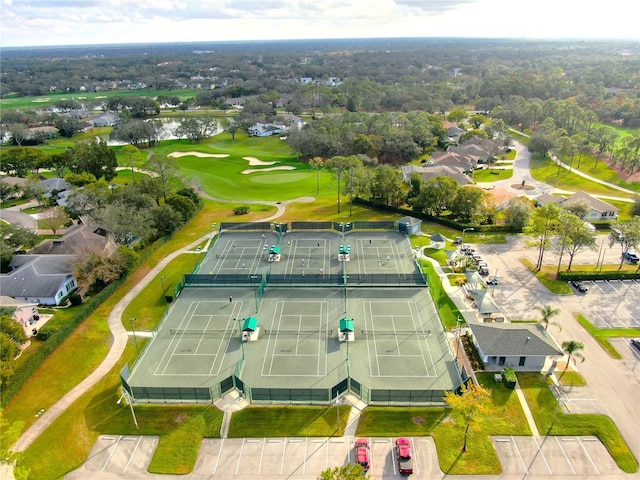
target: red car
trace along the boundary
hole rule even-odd
[[[398,438],[395,442],[395,452],[398,469],[399,473],[402,474],[408,475],[413,473],[413,468],[411,454],[411,445],[409,439],[405,438]]]
[[[365,472],[369,470],[370,466],[370,453],[369,442],[365,439],[357,439],[355,442],[355,451],[356,459],[357,463],[361,465]]]

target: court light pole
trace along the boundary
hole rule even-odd
[[[460,251],[464,245],[464,240],[465,232],[468,231],[474,231],[474,228],[472,227],[468,227],[470,228],[464,228],[462,231],[461,242]]]
[[[135,317],[131,317],[133,318],[130,318],[130,323],[132,330],[134,341],[135,346],[136,348],[138,358],[140,356],[140,352],[139,348],[135,331],[134,324],[133,322],[137,320]]]
[[[216,223],[212,223],[210,226],[210,236],[212,240],[213,237],[213,230],[215,229]]]
[[[459,351],[460,343],[460,331],[461,325],[464,321],[458,316],[456,322],[457,320],[456,337],[456,362],[458,362]]]

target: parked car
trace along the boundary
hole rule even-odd
[[[582,282],[578,281],[570,281],[570,286],[577,290],[578,292],[585,293],[588,291],[588,287]]]
[[[487,279],[486,282],[487,285],[495,286],[498,285],[498,280],[497,278],[493,278],[491,279]]]
[[[370,451],[369,442],[365,439],[357,439],[355,442],[355,453],[357,463],[361,465],[366,473],[370,469]]]
[[[411,448],[410,441],[406,438],[398,438],[395,442],[395,451],[396,459],[398,470],[400,474],[408,475],[413,473],[413,464],[411,454]]]
[[[489,270],[485,268],[481,268],[478,270],[478,274],[482,276],[488,276],[489,274]]]
[[[640,353],[640,338],[633,338],[635,339],[631,339],[630,342],[631,346],[634,348]]]
[[[458,236],[454,238],[453,244],[456,245],[461,245],[462,243],[462,237]]]
[[[638,264],[639,260],[640,262],[640,257],[635,253],[631,251],[626,251],[623,255],[624,260],[625,260],[629,263],[634,264]]]

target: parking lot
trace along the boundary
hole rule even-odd
[[[288,479],[316,479],[323,470],[354,462],[354,437],[204,439],[193,472],[181,478]],[[617,475],[621,473],[601,442],[595,437],[511,437],[492,438],[503,468],[503,475],[535,475],[552,476]],[[150,478],[147,469],[158,442],[158,437],[122,436],[100,436],[84,466],[68,475],[66,479],[99,478],[120,478],[126,474],[127,478]],[[371,466],[369,473],[373,479],[403,478],[398,472],[393,452],[394,438],[375,437],[368,438],[371,449]],[[412,478],[440,478],[444,475],[439,468],[435,445],[431,437],[411,437],[414,471]]]

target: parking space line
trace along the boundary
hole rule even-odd
[[[242,455],[246,439],[244,438],[243,437],[238,459],[235,474],[238,475],[240,464],[241,466],[242,459]]]
[[[593,311],[592,313],[599,317],[602,322],[608,327],[606,328],[612,328],[612,326],[597,312]]]
[[[576,472],[562,445],[558,437],[554,437],[556,440],[556,442],[560,448],[560,449],[564,456],[572,471],[575,476]],[[563,438],[562,441],[574,441],[574,439],[568,439]]]
[[[393,439],[391,438],[389,438],[389,443],[390,441],[392,450],[391,452],[392,458],[393,474],[395,475],[397,474],[396,467],[397,460],[395,452],[395,449],[393,445]]]
[[[212,474],[214,474],[215,476],[218,467],[221,454],[225,439],[223,437],[222,439],[214,467]]]
[[[537,448],[539,453],[543,459],[544,462],[550,474],[554,474],[553,473],[547,460],[543,452],[542,451],[541,447],[538,443],[535,437],[532,437],[533,440]]]
[[[283,473],[284,464],[287,441],[287,438],[285,437],[283,444],[283,449],[282,453],[281,466],[280,475],[284,474]]]
[[[597,284],[600,282],[596,281],[593,281],[593,285],[599,289],[601,293],[604,293],[604,290]]]
[[[307,455],[308,441],[308,437],[305,437],[305,447],[304,451],[303,468],[303,475],[306,474],[306,467]]]
[[[579,443],[586,456],[587,456],[594,469],[597,475],[601,474],[595,463],[593,459],[584,446],[580,438],[581,437],[577,437]]]
[[[606,280],[605,282],[609,284],[609,285],[614,291],[615,292],[617,293],[618,291],[616,287],[614,286],[613,285],[611,281]]]
[[[123,471],[125,474],[131,462],[132,461],[139,446],[143,437],[142,434],[140,437],[139,435],[138,441],[132,453],[129,458],[125,467]]]
[[[411,448],[412,450],[413,456],[412,454],[413,459],[414,473],[417,477],[419,474],[419,472],[417,460],[417,455],[415,455],[416,450],[415,447],[414,438],[410,437]]]
[[[267,442],[263,438],[262,445],[263,443],[262,447],[259,464],[258,473],[259,474],[261,473],[261,469],[263,461],[265,447]]]
[[[104,471],[111,459],[116,450],[118,445],[120,441],[123,437],[119,435],[118,439],[115,444],[112,445],[112,449],[106,461],[101,470],[101,471],[105,472]]]
[[[524,468],[526,475],[530,474],[529,473],[528,469],[524,460],[522,456],[519,448],[513,436],[511,436],[511,440],[515,448],[519,458]]]

